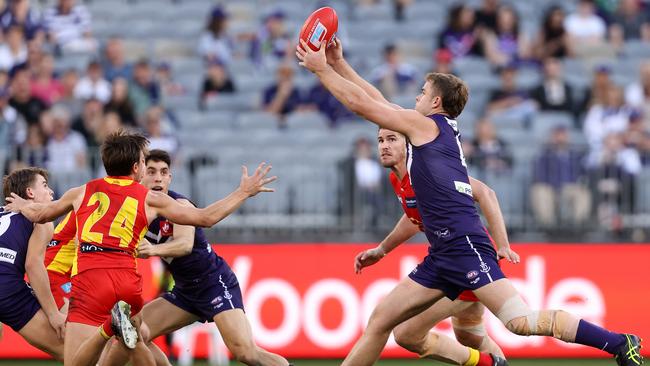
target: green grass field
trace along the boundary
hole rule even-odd
[[[595,366],[616,365],[614,359],[606,360],[599,359],[597,360],[586,359],[588,360],[557,360],[553,359],[539,360],[519,359],[510,361],[510,365],[515,366],[541,366],[545,365],[554,366]],[[408,360],[387,360],[376,363],[377,365],[384,366],[404,366],[444,365],[443,364],[430,361]],[[28,361],[6,360],[0,360],[0,366],[52,366],[58,364],[54,362],[42,361]],[[336,366],[340,364],[340,360],[299,360],[294,363],[298,366]],[[195,362],[194,366],[209,366],[208,362]],[[236,365],[234,362],[230,365]]]

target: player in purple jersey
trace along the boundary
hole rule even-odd
[[[51,292],[44,262],[45,249],[52,236],[53,223],[35,224],[19,213],[0,211],[0,321],[13,329],[32,345],[59,360],[63,360],[63,342],[65,327],[65,315],[58,310]],[[25,168],[13,172],[4,178],[3,185],[4,196],[9,196],[11,192],[15,192],[25,199],[37,202],[50,202],[53,194],[47,183],[47,171],[37,168]],[[24,281],[25,273],[29,277],[30,285]]]
[[[213,251],[201,228],[175,224],[160,216],[152,221],[138,251],[139,257],[159,256],[165,263],[175,282],[173,290],[145,305],[140,313],[143,321],[148,326],[151,339],[171,332],[198,321],[205,322],[213,321],[219,330],[226,345],[236,360],[248,365],[288,366],[288,361],[282,357],[268,352],[255,345],[250,325],[244,312],[241,292],[237,278],[225,260]],[[171,161],[168,153],[161,150],[151,150],[145,160],[146,169],[142,184],[152,190],[166,193],[183,205],[193,205],[187,198],[169,189],[172,177],[170,169]],[[128,356],[124,348],[113,347],[107,359],[107,365],[125,364]]]
[[[300,65],[312,71],[329,91],[350,110],[381,127],[402,133],[409,139],[408,169],[427,237],[430,243],[429,255],[376,307],[362,336],[342,364],[356,366],[371,365],[377,360],[393,328],[399,324],[425,310],[444,296],[454,299],[464,290],[472,290],[482,303],[503,322],[507,329],[519,335],[537,335],[552,336],[563,341],[586,345],[603,350],[613,355],[620,366],[639,366],[643,360],[639,352],[641,344],[638,336],[611,332],[561,310],[531,310],[509,280],[505,278],[497,263],[497,255],[482,227],[473,201],[456,118],[460,115],[468,99],[468,90],[462,80],[450,74],[430,73],[416,99],[414,109],[403,109],[390,103],[373,87],[359,76],[344,60],[340,40],[326,52],[324,43],[319,51],[312,51],[303,40],[296,50]],[[504,365],[502,358],[496,365]]]

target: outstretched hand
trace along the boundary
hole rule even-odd
[[[343,54],[343,50],[341,42],[337,37],[334,37],[331,42],[331,45],[327,46],[325,51],[327,62],[330,66],[334,65],[338,62],[344,59]]]
[[[296,57],[300,60],[299,65],[304,67],[314,73],[325,70],[329,67],[325,51],[327,46],[325,42],[321,43],[321,47],[318,51],[314,51],[309,47],[305,41],[301,39],[299,44],[296,48]]]
[[[272,167],[271,165],[266,166],[266,162],[262,162],[258,166],[253,175],[249,176],[247,167],[242,165],[242,174],[239,188],[250,197],[254,196],[260,192],[274,192],[274,189],[266,187],[266,185],[276,180],[278,176],[273,176],[269,178],[266,177]]]

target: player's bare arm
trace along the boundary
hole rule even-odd
[[[195,226],[185,225],[173,224],[173,239],[161,244],[154,245],[145,239],[140,244],[138,248],[138,256],[142,258],[147,258],[151,256],[170,257],[179,257],[187,255],[191,253],[194,244]],[[183,205],[193,207],[193,206],[187,199],[177,199],[176,201]]]
[[[44,258],[46,246],[49,242],[53,234],[53,224],[50,222],[45,224],[35,224],[34,228],[29,240],[25,264],[25,269],[32,289],[51,325],[56,331],[60,339],[64,338],[65,323],[66,317],[61,313],[57,307],[51,291],[47,271],[44,264]]]
[[[150,222],[157,216],[163,216],[175,223],[182,225],[189,225],[205,227],[211,227],[229,215],[242,205],[246,199],[252,197],[261,192],[273,192],[273,189],[265,186],[276,180],[276,176],[270,177],[266,177],[272,167],[262,163],[257,167],[253,175],[249,176],[247,168],[242,165],[242,174],[239,187],[226,197],[204,208],[199,208],[183,205],[166,194],[154,191],[149,191],[147,195],[147,215]]]
[[[301,65],[317,75],[324,86],[342,103],[350,110],[363,118],[380,126],[406,135],[413,144],[418,146],[434,140],[440,134],[437,126],[421,113],[412,109],[398,109],[378,101],[369,96],[362,88],[338,74],[326,61],[324,44],[318,52],[312,50],[301,40],[302,47],[298,45],[296,53]]]
[[[361,273],[362,269],[376,263],[397,247],[412,237],[420,231],[419,227],[415,224],[404,214],[402,216],[393,229],[377,247],[363,251],[356,256],[354,266],[356,274]]]
[[[75,205],[78,206],[82,198],[85,191],[85,185],[70,189],[66,192],[56,201],[37,203],[30,200],[25,200],[13,192],[10,197],[6,198],[7,203],[4,207],[5,211],[17,212],[21,213],[29,220],[35,223],[45,223],[50,222],[74,209]]]
[[[474,200],[478,203],[487,221],[490,233],[495,241],[497,248],[497,252],[500,258],[504,258],[510,262],[515,263],[520,263],[520,256],[514,251],[510,247],[509,241],[504,219],[500,207],[496,193],[491,188],[481,181],[473,178],[469,177],[470,183],[472,190]]]

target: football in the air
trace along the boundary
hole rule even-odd
[[[304,40],[312,50],[317,51],[323,42],[329,45],[338,29],[338,18],[335,10],[330,7],[322,7],[313,12],[304,23],[300,32],[300,39]]]

